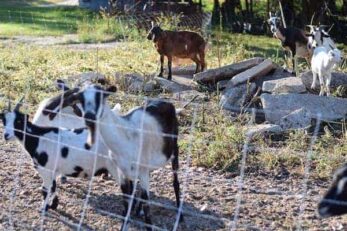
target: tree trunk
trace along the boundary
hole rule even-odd
[[[212,15],[212,24],[213,26],[217,26],[217,28],[220,24],[220,5],[219,0],[214,0],[214,5]]]
[[[347,15],[347,0],[343,0],[342,14],[345,15]]]

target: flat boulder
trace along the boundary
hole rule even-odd
[[[224,90],[221,97],[220,101],[220,105],[223,109],[233,111],[240,111],[241,108],[249,101],[251,96],[253,96],[256,91],[256,86],[255,82],[250,84],[244,84],[233,87],[230,87]]]
[[[339,72],[333,72],[332,75],[330,88],[335,89],[339,87],[340,86],[347,87],[347,74]],[[303,84],[307,87],[305,88],[310,89],[313,81],[313,75],[311,71],[308,71],[300,75],[300,79],[301,77]],[[317,79],[317,89],[319,89],[319,79]]]
[[[283,132],[282,128],[278,125],[270,124],[261,124],[259,125],[255,125],[248,128],[247,128],[246,132],[246,136],[250,138],[252,138],[257,135],[261,135],[267,133],[273,133],[278,134]]]
[[[327,97],[310,94],[284,94],[276,95],[266,94],[262,94],[260,98],[262,103],[266,119],[270,123],[276,124],[280,124],[282,118],[299,109],[305,108],[310,118],[317,118],[319,117],[323,120],[333,120],[338,119],[345,118],[347,113],[347,99],[338,98],[334,97]]]
[[[287,77],[289,78],[284,78],[280,79],[265,81],[262,88],[263,92],[267,92],[275,94],[292,93],[304,93],[306,92],[306,88],[301,79],[296,77]]]
[[[262,87],[264,82],[266,81],[277,80],[290,77],[294,77],[293,74],[288,72],[288,71],[281,67],[276,67],[275,69],[270,72],[265,76],[261,78],[259,78],[253,81],[254,82],[255,82],[258,87]]]
[[[305,129],[311,126],[311,116],[309,112],[305,108],[301,108],[301,109],[296,110],[293,112],[282,118],[281,117],[280,124],[279,124],[283,130],[290,130]]]

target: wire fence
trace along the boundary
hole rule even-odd
[[[137,170],[135,174],[138,180],[140,168],[156,168],[151,175],[150,197],[147,201],[140,197],[134,189],[130,196],[122,193],[116,180],[107,180],[91,175],[90,179],[69,178],[67,183],[58,184],[58,194],[61,200],[57,211],[42,211],[48,200],[40,207],[41,197],[37,189],[42,181],[32,167],[32,160],[24,149],[19,153],[18,145],[7,144],[1,141],[2,151],[0,176],[3,181],[3,188],[0,192],[3,202],[0,206],[1,212],[1,227],[7,230],[34,229],[113,230],[119,228],[124,219],[130,223],[129,230],[143,229],[148,226],[154,230],[245,230],[252,229],[277,230],[279,224],[288,220],[293,223],[286,226],[299,230],[308,228],[307,222],[314,223],[318,227],[323,223],[315,218],[314,208],[321,197],[320,193],[313,194],[310,180],[314,150],[321,122],[319,114],[315,115],[317,121],[307,149],[295,153],[304,164],[304,175],[294,182],[269,179],[247,172],[248,161],[252,156],[252,141],[248,136],[243,143],[237,176],[230,177],[219,171],[195,167],[192,160],[192,145],[196,138],[195,133],[199,113],[211,104],[193,102],[189,106],[190,120],[184,132],[174,136],[144,128],[145,117],[139,117],[136,122],[138,126],[119,124],[115,123],[114,129],[124,130],[139,137],[131,144],[138,147],[137,161],[133,163]],[[179,179],[181,183],[181,205],[178,209],[174,204],[174,194],[171,177],[172,173],[171,166],[161,166],[161,168],[140,161],[143,153],[144,140],[152,136],[178,138],[178,140],[185,140],[188,145],[184,153],[180,152],[180,162]],[[59,150],[66,146],[92,156],[91,172],[95,174],[97,160],[102,159],[112,162],[118,162],[118,157],[95,151],[86,151],[84,147],[71,145],[71,141],[63,137],[66,131],[60,129],[57,135],[47,138],[33,134],[26,122],[24,129],[24,134],[56,145],[56,153],[52,152],[48,157],[57,156],[53,168],[39,167],[39,171],[56,176],[64,163]],[[10,11],[7,16],[0,11],[0,23],[12,22],[21,24],[30,23],[43,26],[47,32],[51,27],[74,33],[76,24],[69,24],[67,16],[64,23],[47,17],[36,17],[32,12]],[[129,206],[126,216],[123,215],[123,199],[130,199],[131,203],[140,202],[149,203],[153,225],[147,225],[142,216],[138,217],[134,216],[133,206]],[[123,95],[116,94],[113,98],[121,98],[120,104],[126,104],[132,97],[139,101],[159,100],[154,98],[128,94]],[[178,107],[190,101],[168,99],[164,102],[170,102]],[[30,109],[38,107],[25,101],[22,106]],[[139,21],[147,25],[148,21],[146,17],[136,16]],[[27,90],[30,91],[30,81],[36,81],[28,77]],[[185,222],[179,223],[180,213],[185,217]],[[68,119],[73,115],[58,111]],[[283,215],[283,210],[291,210],[290,215]],[[97,56],[97,50],[85,54]],[[295,201],[293,207],[285,207],[291,201]],[[5,128],[1,125],[0,134],[4,135]],[[0,97],[3,103],[8,101],[7,97]],[[275,148],[261,151],[277,152]],[[288,113],[287,109],[273,113]],[[219,140],[214,140],[209,145],[218,144]],[[34,45],[28,44],[28,49],[35,49]],[[12,127],[7,127],[5,132],[10,132]],[[344,206],[345,202],[333,201]],[[200,21],[192,16],[189,20]],[[98,121],[99,126],[108,124]],[[94,71],[98,71],[97,60]],[[62,128],[66,121],[60,121]],[[23,130],[13,129],[21,134]],[[257,109],[254,113],[264,111]],[[128,20],[122,17],[121,22]],[[206,141],[201,139],[201,145]],[[237,112],[242,109],[234,108]],[[207,25],[210,19],[206,19]],[[271,210],[266,211],[264,207]]]

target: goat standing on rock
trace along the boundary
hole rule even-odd
[[[310,89],[315,89],[316,85],[317,77],[319,77],[320,85],[321,89],[320,90],[320,96],[324,95],[325,91],[329,97],[330,95],[330,87],[332,70],[340,63],[342,59],[342,55],[340,50],[336,48],[336,46],[330,37],[327,32],[325,32],[323,28],[319,27],[311,27],[311,32],[309,36],[310,37],[308,46],[315,50],[314,51],[313,56],[311,61],[311,65],[313,76],[313,81]]]
[[[157,50],[160,55],[160,61],[161,65],[160,70],[159,77],[163,77],[164,67],[163,69],[164,59],[165,55],[168,59],[168,80],[172,80],[172,74],[171,70],[173,57],[184,58],[189,58],[193,60],[196,64],[196,69],[195,73],[202,71],[206,68],[205,56],[206,46],[206,42],[202,36],[195,32],[187,31],[174,31],[164,30],[160,28],[160,25],[155,25],[152,21],[152,27],[148,34],[147,39],[153,41]]]
[[[282,47],[286,50],[291,52],[293,66],[293,70],[296,74],[297,62],[297,57],[301,57],[306,59],[307,63],[309,63],[309,59],[311,55],[311,53],[307,46],[308,40],[303,30],[293,27],[289,27],[287,28],[281,25],[281,18],[271,14],[270,11],[270,17],[268,21],[272,33],[275,38],[279,39],[282,43]]]

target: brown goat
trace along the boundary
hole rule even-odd
[[[173,31],[165,30],[161,29],[159,25],[155,25],[152,21],[152,27],[148,34],[147,39],[153,41],[157,50],[160,55],[160,60],[161,66],[160,70],[159,77],[163,77],[163,70],[164,56],[168,57],[168,79],[171,80],[172,78],[172,74],[171,70],[173,57],[182,58],[189,58],[193,60],[196,64],[196,69],[195,73],[199,72],[204,70],[206,66],[205,60],[205,56],[206,42],[201,35],[197,33],[189,31]]]

